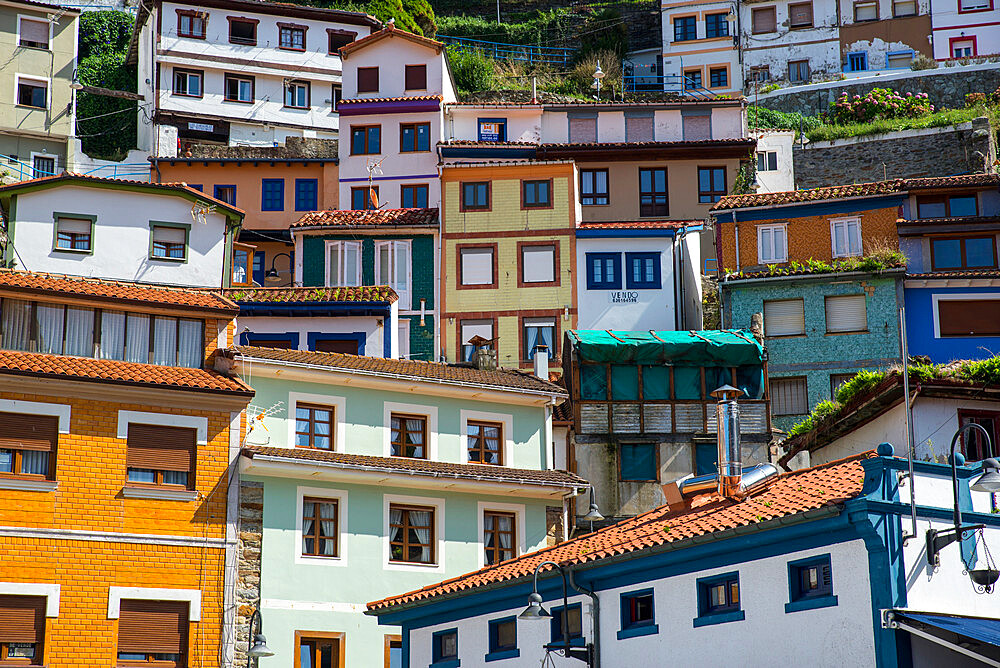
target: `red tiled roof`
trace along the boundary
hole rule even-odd
[[[577,565],[596,562],[609,557],[630,554],[697,537],[703,537],[840,504],[862,493],[864,475],[861,460],[874,455],[869,452],[824,465],[780,475],[769,482],[766,487],[740,502],[713,495],[694,499],[699,504],[688,511],[672,512],[664,506],[566,542],[410,592],[369,603],[368,610],[379,611],[398,606],[423,602],[440,596],[452,596],[481,587],[530,578],[537,564],[546,561],[553,561],[562,565]]]
[[[170,389],[191,390],[238,395],[250,397],[255,393],[252,389],[240,381],[206,369],[154,365],[112,360],[4,350],[0,350],[0,374],[31,376]]]
[[[445,141],[439,143],[440,146],[462,146],[485,147],[536,147],[540,144],[536,142],[508,141],[499,141],[493,142],[487,141],[454,139]]]
[[[678,229],[693,225],[700,225],[705,222],[701,220],[671,221],[622,221],[600,222],[581,222],[577,229]]]
[[[954,279],[993,279],[1000,278],[1000,270],[966,270],[944,271],[921,273],[910,273],[905,276],[906,279],[935,280]]]
[[[826,275],[835,278],[838,274],[851,273],[886,274],[901,274],[905,269],[905,263],[897,263],[884,266],[880,269],[866,269],[862,267],[848,268],[843,266],[844,262],[840,262],[835,270],[828,267],[812,268],[804,265],[794,269],[780,264],[775,271],[765,270],[750,272],[731,273],[724,276],[723,281],[729,282],[752,279],[765,278],[779,279],[784,277],[801,276],[822,276]]]
[[[389,472],[396,471],[430,476],[462,478],[490,482],[530,485],[554,486],[569,488],[589,485],[587,481],[569,472],[558,470],[542,470],[520,469],[484,464],[461,464],[402,457],[384,457],[360,455],[301,448],[253,447],[244,448],[243,453],[247,457],[263,456],[317,462]]]
[[[429,101],[434,100],[441,101],[444,96],[436,94],[430,95],[409,96],[385,98],[350,98],[341,99],[338,104],[347,106],[353,104],[376,103],[416,101]]]
[[[977,173],[954,176],[914,178],[904,179],[906,189],[911,190],[948,187],[1000,186],[1000,174],[990,173]]]
[[[359,49],[390,36],[394,36],[401,37],[410,41],[436,49],[439,53],[446,47],[443,43],[400,29],[395,28],[393,24],[388,24],[383,28],[349,44],[339,48],[340,56],[345,56]]]
[[[290,226],[291,228],[358,227],[431,226],[438,226],[438,208],[411,208],[407,209],[352,210],[325,210],[305,213],[301,218]]]
[[[234,302],[243,303],[295,303],[318,302],[396,302],[399,296],[389,286],[358,286],[356,287],[271,287],[235,288],[220,291],[223,295]]]
[[[223,314],[231,316],[239,312],[238,306],[221,295],[210,290],[188,289],[119,281],[0,269],[0,291],[35,294],[54,294],[64,296],[67,300],[78,299],[89,299],[108,300],[123,304],[133,304],[145,306],[174,307]]]
[[[686,140],[672,141],[647,141],[625,142],[592,142],[570,143],[543,143],[538,145],[541,150],[557,150],[578,149],[582,150],[599,149],[617,149],[665,148],[682,147],[704,147],[736,145],[741,146],[750,146],[755,144],[755,140],[747,138],[729,138],[725,139]]]
[[[240,346],[235,350],[238,355],[250,359],[325,367],[333,369],[454,383],[524,391],[529,391],[566,396],[566,390],[555,384],[516,369],[499,368],[494,370],[482,370],[466,365],[361,356],[342,353],[315,352]]]

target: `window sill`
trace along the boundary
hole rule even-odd
[[[765,339],[783,339],[808,338],[808,336],[804,333],[800,334],[778,335],[765,335]]]
[[[786,613],[836,606],[838,605],[838,597],[835,595],[827,595],[793,601],[785,604],[784,608]]]
[[[520,655],[519,649],[515,649],[511,650],[506,650],[487,653],[484,660],[488,662],[496,661],[513,658],[518,658]]]
[[[42,111],[47,110],[47,107],[39,107],[28,105],[16,104],[15,106],[18,108],[32,110],[38,110]]]
[[[661,290],[663,286],[659,285],[627,285],[625,290]]]
[[[658,625],[653,624],[651,625],[638,626],[621,630],[617,632],[617,638],[618,640],[655,634],[658,634]]]
[[[225,103],[229,103],[246,104],[250,105],[254,104],[255,100],[250,100],[246,101],[233,99],[224,99],[223,102]]]
[[[162,500],[188,502],[195,501],[198,497],[198,492],[194,490],[162,489],[147,487],[126,486],[122,488],[122,497],[127,498]]]
[[[440,564],[436,563],[412,562],[392,560],[389,560],[387,565],[394,566],[415,567],[421,569],[432,569],[439,568]]]
[[[428,668],[457,668],[461,665],[459,659],[449,659],[430,663]]]
[[[308,110],[311,108],[308,106],[293,106],[285,105],[284,104],[283,109],[290,110]]]
[[[59,481],[0,477],[0,490],[24,491],[41,492],[55,492],[58,486]]]
[[[59,247],[54,247],[52,252],[66,253],[80,255],[89,255],[93,254],[93,250],[63,248]]]
[[[278,48],[279,50],[295,52],[303,53],[307,50],[305,48],[301,48],[289,47],[279,46]]]
[[[162,261],[176,263],[183,263],[187,262],[187,258],[176,258],[156,256],[151,256],[147,259],[154,261]]]
[[[745,613],[742,609],[736,611],[706,615],[693,619],[693,627],[700,627],[736,621],[741,621],[745,619]]]
[[[184,97],[194,99],[202,99],[204,95],[195,95],[178,92],[174,91],[172,95],[180,97]]]
[[[548,650],[560,650],[565,648],[565,643],[561,640],[546,643],[543,647]],[[570,638],[570,648],[584,647],[586,646],[586,642],[585,638],[581,636]]]
[[[855,330],[857,331],[833,332],[827,332],[823,335],[828,336],[841,336],[846,335],[869,334],[871,330]]]

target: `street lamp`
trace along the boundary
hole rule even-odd
[[[274,652],[269,649],[266,644],[266,639],[262,631],[262,619],[259,607],[255,609],[250,621],[249,631],[253,638],[253,643],[247,653],[248,658],[247,667],[251,668],[252,664],[251,661],[264,657],[273,656]],[[257,623],[257,633],[253,635],[253,629],[255,619]]]
[[[533,590],[529,597],[528,607],[518,615],[519,620],[536,621],[549,619],[553,616],[542,606],[542,598],[538,591],[538,574],[544,566],[551,566],[558,570],[562,579],[563,605],[560,623],[563,644],[560,649],[565,657],[577,659],[586,662],[588,668],[593,667],[594,653],[594,645],[588,642],[584,648],[573,648],[570,643],[568,628],[568,593],[566,568],[557,563],[552,561],[543,561],[536,566],[533,577]]]
[[[582,519],[593,523],[594,522],[602,521],[606,518],[600,513],[599,508],[594,499],[594,489],[592,485],[590,488],[590,500],[588,512]]]
[[[279,273],[276,269],[276,265],[275,263],[278,256],[285,256],[289,258],[289,268],[291,271],[293,259],[291,254],[287,252],[276,253],[272,258],[272,263],[270,268],[266,272],[264,277],[265,281],[273,283],[278,282],[281,280]]]
[[[601,81],[606,75],[602,70],[600,65],[600,61],[598,60],[595,72],[592,75],[595,81],[596,93],[597,100],[600,96]]]

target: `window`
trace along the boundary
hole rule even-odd
[[[334,446],[335,408],[331,406],[326,406],[297,403],[295,408],[296,426],[295,447],[333,450]]]
[[[893,17],[915,16],[917,12],[916,0],[893,0]]]
[[[351,43],[356,39],[357,33],[355,32],[327,28],[328,38],[328,55],[338,55],[340,48]]]
[[[76,217],[56,215],[56,249],[60,250],[92,252],[92,239],[95,217]]]
[[[752,20],[752,33],[756,34],[774,32],[776,31],[776,12],[775,7],[771,6],[772,7],[753,8],[751,16]]]
[[[309,81],[293,80],[285,83],[284,90],[284,107],[291,108],[306,109],[310,107],[311,87]]]
[[[376,125],[372,126],[351,126],[351,155],[380,154],[380,138],[381,126]]]
[[[868,69],[867,60],[867,52],[848,53],[847,70],[852,72],[861,71],[865,71]]]
[[[420,185],[405,185],[401,186],[401,204],[403,208],[425,208],[428,206],[429,188],[425,183]]]
[[[993,299],[971,300],[941,300],[937,301],[937,311],[940,337],[979,336],[1000,336],[1000,300]]]
[[[789,61],[788,67],[789,69],[789,80],[792,82],[808,82],[810,79],[809,60],[798,60],[796,61]]]
[[[667,170],[663,168],[641,168],[639,172],[639,215],[643,217],[654,216],[668,216]]]
[[[539,244],[528,242],[519,242],[520,265],[519,270],[519,283],[526,285],[552,285],[558,282],[558,269],[557,246],[553,244]]]
[[[496,286],[496,250],[494,246],[468,246],[458,248],[460,286]]]
[[[847,382],[853,378],[856,374],[852,373],[845,374],[831,374],[830,377],[831,399],[835,401],[838,390]]]
[[[127,434],[127,480],[130,485],[149,485],[175,487],[194,489],[196,438],[196,430],[192,428],[129,423]]]
[[[300,51],[304,51],[306,44],[306,33],[307,27],[293,24],[278,23],[279,29],[279,48],[284,49]]]
[[[295,179],[295,211],[313,211],[317,209],[318,191],[318,179]]]
[[[432,660],[434,664],[441,662],[455,662],[451,665],[458,665],[458,633],[457,629],[448,629],[450,630],[436,632],[432,634]]]
[[[52,176],[55,174],[56,162],[54,157],[34,156],[32,162],[32,178],[40,178],[48,176]]]
[[[284,179],[262,179],[262,203],[261,207],[262,211],[284,211]]]
[[[574,639],[583,638],[582,619],[582,606],[578,603],[565,607],[553,608],[551,612],[550,631],[550,644],[564,645],[567,639],[573,644]],[[566,623],[566,636],[564,636],[563,625],[564,616]]]
[[[181,10],[177,10],[178,23],[177,24],[177,33],[179,37],[183,37],[199,39],[205,39],[206,31],[206,16],[195,11]]]
[[[918,215],[919,219],[976,216],[978,212],[976,195],[970,193],[947,196],[940,195],[918,196],[917,201]]]
[[[569,143],[593,143],[598,141],[597,136],[597,115],[589,115],[583,116],[575,114],[569,116]]]
[[[398,309],[407,310],[412,307],[411,286],[411,242],[405,239],[397,241],[380,241],[375,243],[375,284],[380,285],[388,285],[398,294]]]
[[[252,332],[248,332],[241,336],[244,340],[243,345],[249,345],[259,347],[279,349],[294,350],[298,350],[298,335],[294,334],[294,341],[292,336],[280,334],[267,334],[269,333],[257,334]]]
[[[360,341],[358,337],[350,334],[340,335],[332,334],[322,335],[337,338],[317,338],[313,340],[310,349],[316,351],[348,354],[355,355],[363,354],[363,341]]]
[[[759,151],[757,154],[757,171],[773,171],[777,170],[777,153],[774,151]]]
[[[539,208],[552,208],[552,180],[540,180],[538,181],[522,181],[522,192],[521,205],[522,209]]]
[[[419,123],[415,124],[400,124],[400,152],[425,152],[430,151],[430,123]]]
[[[636,252],[625,254],[626,266],[626,288],[630,290],[639,289],[660,289],[661,283],[660,252]]]
[[[120,605],[117,646],[117,663],[118,667],[151,666],[167,668],[182,668],[187,665],[189,603],[185,602],[121,599]]]
[[[717,202],[727,193],[726,178],[726,171],[724,167],[717,167],[701,168],[698,168],[699,196],[699,203],[712,203]]]
[[[493,340],[493,320],[463,320],[458,323],[459,343],[462,348],[462,359],[467,362],[471,362],[475,347],[468,342],[477,337],[491,341]]]
[[[854,4],[854,22],[873,21],[878,19],[878,4],[877,0],[856,0]]]
[[[478,140],[481,142],[503,142],[507,140],[507,118],[479,118],[477,123],[478,127]]]
[[[253,262],[253,247],[242,244],[234,244],[232,260],[232,269],[231,282],[232,286],[250,286],[252,283],[252,275],[251,270]]]
[[[390,439],[392,456],[427,459],[427,416],[402,415],[393,413],[391,417],[391,434]]]
[[[203,73],[199,71],[185,70],[174,68],[173,73],[173,94],[182,96],[197,97],[202,97],[202,87]]]
[[[228,17],[229,23],[229,42],[235,44],[242,45],[255,46],[257,42],[257,26],[259,22],[257,19],[238,18]]]
[[[519,656],[517,648],[517,617],[508,617],[495,620],[490,620],[488,624],[489,640],[489,653],[486,660],[506,658],[514,658]]]
[[[705,15],[706,25],[706,38],[710,38],[725,37],[729,35],[729,26],[727,18],[728,13],[716,13]]]
[[[914,58],[914,51],[905,51],[903,52],[887,53],[887,67],[890,69],[910,69]]]
[[[254,95],[255,81],[254,77],[244,76],[240,76],[226,73],[224,76],[224,97],[225,101],[233,102],[250,103],[254,102]]]
[[[586,253],[587,279],[587,290],[620,290],[622,285],[621,272],[621,253]]]
[[[971,39],[958,39],[952,38],[951,44],[952,58],[968,58],[976,55],[976,41]]]
[[[189,228],[154,224],[151,229],[151,245],[150,258],[155,259],[186,260]]]
[[[994,235],[986,237],[930,238],[932,267],[936,271],[944,270],[994,268],[997,266],[996,244]]]
[[[673,19],[674,31],[674,42],[694,40],[697,39],[697,16],[686,16],[684,17],[676,17]]]
[[[963,434],[961,446],[963,455],[969,463],[976,462],[995,456],[997,440],[1000,426],[1000,412],[976,410],[958,409],[958,423],[963,427],[970,423],[976,423],[983,427],[989,435],[990,440],[988,444],[979,430],[971,430]]]
[[[39,666],[45,664],[43,655],[44,643],[46,596],[26,596],[0,595],[0,665]]]
[[[720,576],[697,580],[699,604],[699,616],[702,617],[737,611],[740,609],[740,602],[738,574],[733,573]]]
[[[639,591],[631,592],[621,595],[621,630],[618,634],[618,639],[654,633],[658,632],[654,617],[654,596],[652,588]]]
[[[355,187],[351,189],[352,210],[369,210],[378,208],[378,200],[379,186],[372,186],[371,188],[367,187]]]
[[[960,11],[963,12],[988,10],[992,8],[992,0],[960,0]]]
[[[425,90],[427,87],[426,64],[405,65],[404,82],[405,90]]]
[[[305,497],[303,501],[302,532],[302,556],[339,557],[338,542],[339,505],[337,500]]]
[[[684,86],[686,90],[691,90],[703,87],[702,86],[702,73],[700,69],[695,70],[684,70],[685,82]]]
[[[825,306],[827,329],[827,333],[863,332],[868,330],[866,311],[866,295],[854,295],[829,296],[825,298]]]
[[[795,3],[789,5],[789,25],[791,29],[798,29],[812,27],[813,23],[813,10],[811,1],[803,3]]]
[[[769,65],[758,65],[756,66],[751,66],[749,72],[750,81],[760,83],[766,82],[770,80]]]
[[[832,244],[832,253],[834,258],[858,256],[862,255],[861,224],[860,218],[851,218],[847,219],[835,219],[830,221]]]
[[[770,337],[804,335],[804,304],[803,299],[799,299],[777,300],[769,300],[764,302],[764,318],[765,336]]]
[[[534,359],[536,348],[541,345],[547,346],[549,358],[555,357],[555,318],[525,318],[523,322],[523,348],[526,362]]]
[[[608,187],[609,179],[609,174],[607,169],[585,169],[580,171],[581,189],[581,205],[586,206],[605,205],[609,204],[609,191]]]
[[[58,418],[53,416],[0,412],[0,478],[8,476],[38,477],[54,481],[55,473],[55,455],[58,437]],[[0,641],[2,641],[2,630],[0,630]]]
[[[342,84],[331,84],[331,111],[336,111],[339,103],[342,100],[343,94]]]
[[[303,632],[295,631],[296,644],[294,668],[345,668],[345,655],[344,632]]]
[[[47,92],[48,84],[44,81],[19,78],[17,85],[17,104],[21,106],[44,109],[47,108]]]
[[[830,554],[795,561],[788,563],[789,593],[789,602],[785,607],[785,613],[836,605],[837,599],[833,595],[831,565]]]
[[[658,448],[656,444],[648,443],[620,443],[620,464],[619,477],[621,481],[658,481],[659,474],[658,455]]]
[[[21,17],[19,20],[19,35],[18,44],[22,47],[44,49],[49,49],[50,24],[46,21],[42,20],[37,20]]]
[[[461,183],[461,211],[474,210],[488,210],[490,207],[490,188],[488,182]]]
[[[808,404],[807,381],[805,377],[796,377],[792,378],[773,378],[769,379],[772,407],[773,416],[790,415],[803,415],[809,412]]]
[[[385,641],[384,668],[402,668],[402,641],[400,636],[396,635],[385,635]]]
[[[502,424],[490,422],[474,421],[470,420],[467,425],[467,437],[468,461],[472,463],[503,465],[503,431]]]
[[[434,529],[435,511],[434,507],[419,507],[390,504],[389,508],[390,548],[390,561],[397,562],[430,564],[435,563],[435,533]]]
[[[758,244],[758,264],[782,263],[787,262],[786,229],[786,224],[777,225],[757,226]]]
[[[710,79],[710,88],[728,87],[728,70],[724,67],[709,69]]]
[[[517,556],[515,544],[516,536],[515,526],[516,518],[514,513],[484,511],[484,534],[483,538],[485,553],[485,565],[497,564]]]
[[[645,142],[654,140],[654,118],[652,114],[644,114],[625,112],[625,137],[627,142]]]
[[[361,243],[354,241],[329,241],[327,245],[327,286],[361,286]]]
[[[378,92],[379,88],[379,67],[359,67],[357,71],[357,93],[371,93]]]

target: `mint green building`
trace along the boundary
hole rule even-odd
[[[240,460],[240,532],[237,627],[238,666],[246,650],[250,616],[259,604],[262,628],[274,656],[260,659],[260,667],[392,666],[403,645],[392,629],[363,614],[366,604],[514,557],[562,539],[568,499],[587,490],[587,482],[570,473],[553,470],[552,409],[567,398],[563,388],[521,371],[327,353],[241,347],[234,360],[238,373],[255,389]]]

